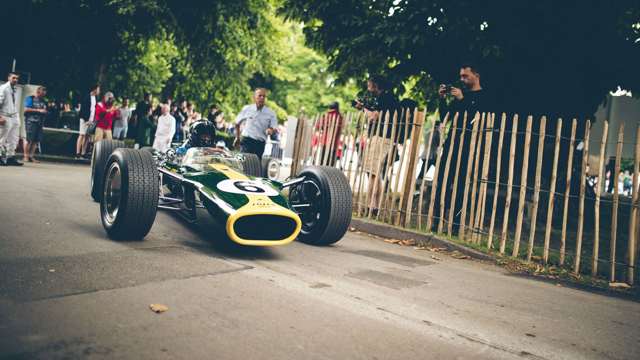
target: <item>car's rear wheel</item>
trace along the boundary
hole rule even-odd
[[[278,180],[280,175],[280,171],[281,165],[279,160],[265,155],[262,159],[262,176],[271,180]]]
[[[262,169],[261,162],[257,155],[250,153],[242,153],[243,157],[243,169],[245,174],[250,176],[257,177],[262,177]]]
[[[304,168],[298,176],[304,178],[304,182],[292,186],[289,197],[290,205],[299,214],[302,224],[299,240],[303,242],[315,245],[327,245],[332,244],[342,239],[348,228],[351,221],[352,211],[352,193],[347,179],[341,171],[331,167],[320,166]]]
[[[109,158],[114,151],[119,148],[125,148],[126,146],[124,141],[116,140],[109,140],[105,139],[98,142],[94,145],[91,161],[91,183],[90,188],[91,196],[95,202],[100,202],[102,194],[103,184],[102,182],[104,175],[106,165]]]
[[[139,240],[148,234],[155,220],[159,198],[158,173],[155,162],[151,154],[145,151],[130,149],[117,149],[110,157],[107,163],[103,180],[103,188],[100,205],[101,221],[110,238],[120,240]]]

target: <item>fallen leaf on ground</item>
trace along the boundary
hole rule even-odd
[[[441,261],[442,259],[434,255],[433,255],[430,257],[434,260]]]
[[[168,311],[168,307],[164,305],[160,304],[150,304],[149,306],[152,311],[156,313],[162,313]]]
[[[408,239],[406,240],[401,240],[400,243],[401,245],[406,246],[414,246],[416,245],[416,241],[413,239]]]
[[[48,271],[51,273],[53,273],[57,270],[53,269],[50,269]]]
[[[351,227],[350,226],[349,231],[353,232],[357,230],[356,229],[355,227]]]
[[[629,289],[631,286],[629,284],[620,282],[610,282],[609,285],[610,288],[619,289]]]
[[[453,258],[458,259],[471,259],[471,257],[467,255],[461,253],[457,251],[454,251],[451,255]]]
[[[395,239],[386,239],[383,241],[389,243],[394,244],[398,244],[402,241],[401,240]]]

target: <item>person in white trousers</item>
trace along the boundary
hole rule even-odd
[[[157,127],[155,135],[155,139],[153,144],[153,148],[158,151],[164,153],[170,148],[172,140],[176,130],[176,122],[175,118],[171,115],[169,113],[170,108],[168,104],[162,104],[161,109],[161,115],[158,119]]]
[[[19,76],[15,73],[9,73],[7,82],[0,86],[0,166],[5,166],[9,165],[20,166],[24,164],[15,158],[15,150],[18,144],[20,132],[20,122],[18,112],[18,101],[15,87],[17,84]]]

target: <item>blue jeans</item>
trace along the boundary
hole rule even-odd
[[[118,127],[114,126],[113,131],[113,138],[115,139],[124,140],[126,136],[128,128],[129,127]]]

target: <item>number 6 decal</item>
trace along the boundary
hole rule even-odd
[[[275,196],[279,195],[277,191],[271,187],[259,181],[253,180],[238,180],[228,179],[222,181],[217,184],[217,188],[222,191],[229,193],[248,195]]]

